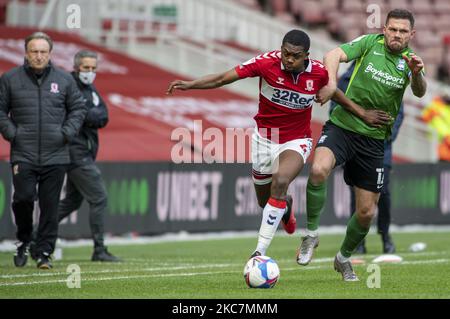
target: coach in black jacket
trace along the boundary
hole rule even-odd
[[[100,171],[95,162],[99,146],[98,129],[105,127],[108,122],[108,113],[106,105],[93,84],[95,78],[98,58],[95,52],[87,50],[81,50],[74,56],[74,70],[72,74],[84,98],[88,111],[80,133],[73,140],[70,144],[70,150],[71,164],[67,173],[66,197],[60,203],[58,211],[58,221],[62,220],[74,211],[79,209],[84,198],[89,204],[89,218],[94,247],[92,261],[107,261],[114,262],[120,260],[109,253],[104,243],[104,217],[107,207],[107,192]]]
[[[1,76],[0,83],[0,131],[4,138],[10,142],[14,193],[12,207],[17,227],[16,236],[20,242],[14,257],[15,266],[21,267],[26,264],[32,234],[34,199],[39,198],[40,214],[36,241],[35,254],[38,268],[45,269],[52,268],[50,257],[54,249],[58,231],[57,211],[60,193],[67,165],[70,161],[68,144],[77,135],[85,117],[87,110],[79,90],[70,74],[53,66],[50,61],[50,55],[53,43],[50,37],[43,32],[36,32],[25,38],[25,61],[23,66],[15,67]]]

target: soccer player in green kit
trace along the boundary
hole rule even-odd
[[[350,259],[351,254],[368,233],[383,184],[383,158],[384,152],[383,141],[389,136],[393,122],[397,115],[406,88],[410,83],[414,96],[423,97],[427,86],[423,74],[423,61],[407,46],[415,33],[413,16],[408,10],[396,9],[389,12],[382,34],[372,34],[364,35],[325,54],[324,63],[329,73],[329,83],[317,93],[316,101],[323,104],[329,100],[336,91],[336,77],[339,63],[356,60],[356,66],[351,78],[345,95],[364,109],[376,109],[387,113],[391,116],[381,124],[372,126],[366,124],[361,118],[350,113],[338,104],[331,114],[330,119],[324,126],[321,136],[317,144],[307,186],[307,229],[298,251],[297,264],[306,265],[312,260],[313,250],[319,245],[318,229],[320,214],[325,203],[327,178],[334,167],[344,164],[344,177],[347,184],[354,187],[356,199],[356,212],[349,221],[344,240],[334,260],[334,269],[341,273],[344,281],[359,281],[353,270]]]

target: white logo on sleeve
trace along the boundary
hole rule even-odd
[[[362,35],[354,39],[350,42],[350,45],[352,45],[357,42],[361,40],[361,39],[365,37],[365,35]]]
[[[242,63],[242,66],[248,65],[256,62],[256,58],[254,57],[250,59],[245,62]]]

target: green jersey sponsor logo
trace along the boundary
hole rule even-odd
[[[381,83],[401,89],[403,88],[405,83],[406,83],[405,79],[402,77],[398,77],[387,72],[383,72],[382,70],[378,70],[371,61],[367,66],[365,70],[366,73],[372,73],[372,79]]]

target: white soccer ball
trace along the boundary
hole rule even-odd
[[[267,256],[256,256],[249,259],[244,269],[244,277],[247,285],[251,288],[270,288],[274,287],[278,280],[280,276],[280,271],[278,266],[276,262],[271,258]]]

